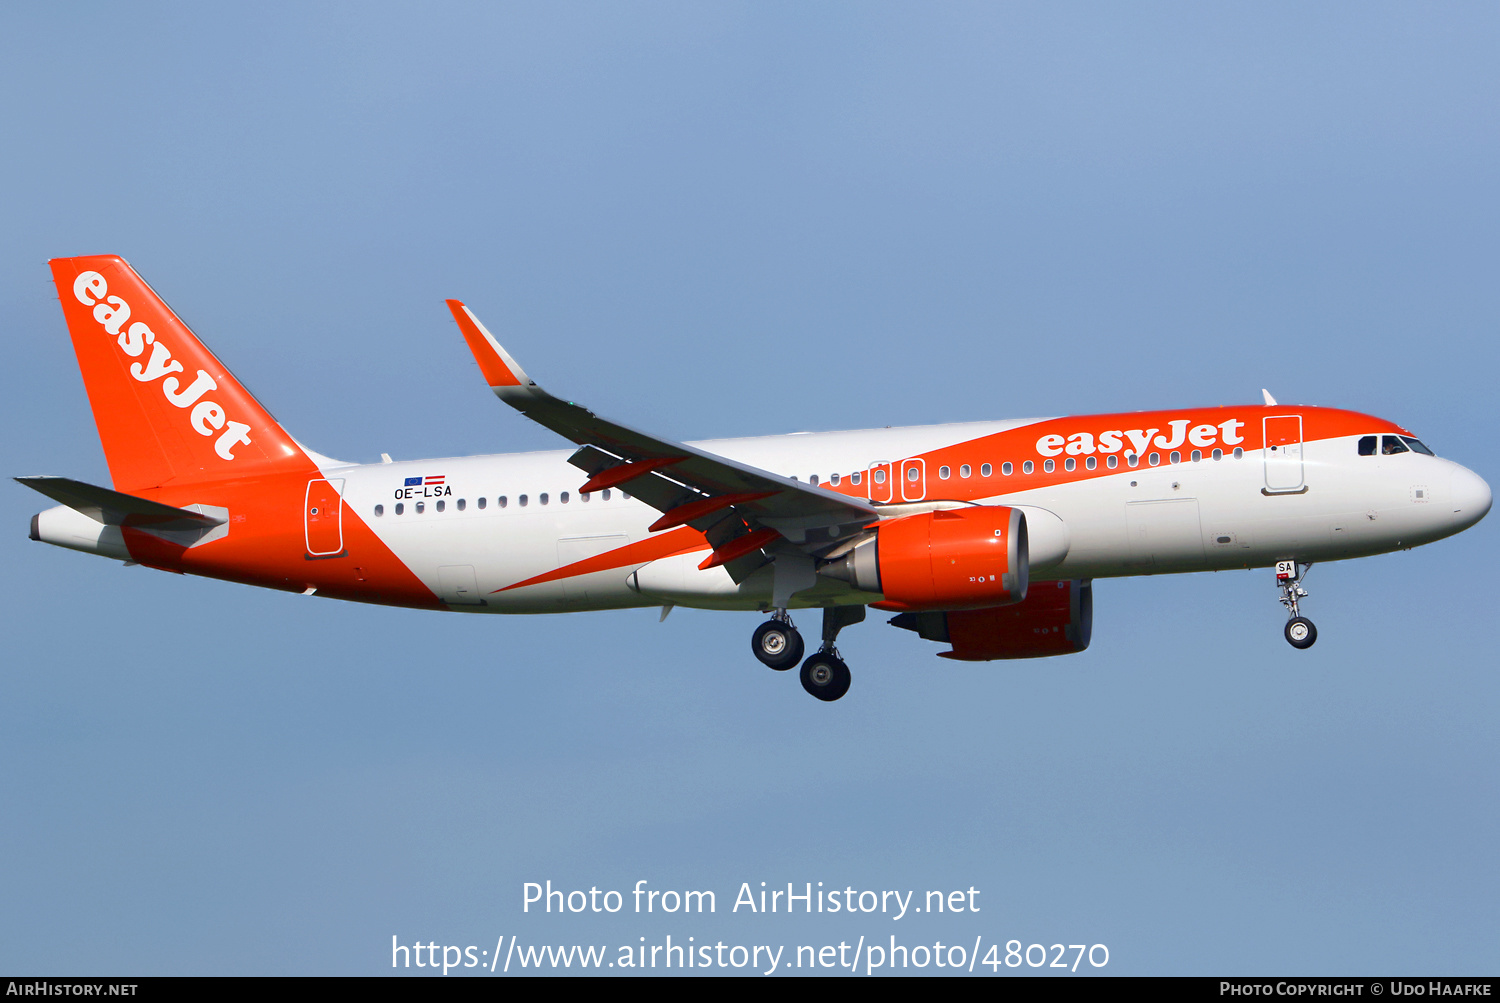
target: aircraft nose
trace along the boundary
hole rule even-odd
[[[1476,474],[1466,468],[1459,466],[1451,473],[1450,494],[1452,501],[1453,516],[1463,529],[1480,521],[1490,510],[1492,503],[1492,494],[1489,485]]]

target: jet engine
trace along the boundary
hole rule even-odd
[[[941,657],[969,661],[1039,657],[1080,652],[1089,647],[1092,624],[1092,587],[1089,579],[1034,583],[1023,602],[994,608],[941,612],[904,612],[889,621],[892,625],[917,632],[922,638],[952,644],[952,650],[940,653]]]
[[[1000,506],[977,506],[924,513],[878,524],[875,537],[818,569],[820,574],[847,582],[860,591],[883,593],[884,599],[876,608],[900,611],[980,609],[1020,602],[1026,596],[1029,571],[1027,519],[1019,509]]]

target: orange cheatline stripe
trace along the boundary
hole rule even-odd
[[[584,494],[612,487],[662,467],[677,463],[687,459],[683,456],[675,456],[627,463],[608,468],[590,477],[578,490]]]
[[[770,497],[780,492],[759,492],[724,495],[700,499],[680,505],[668,511],[649,527],[647,531],[656,532],[685,524],[692,520],[734,505]]]
[[[520,381],[511,371],[483,333],[475,324],[461,301],[450,299],[445,301],[453,315],[487,382],[491,387],[510,386],[520,386]]]
[[[639,541],[544,573],[493,591],[500,592],[632,565],[644,564],[653,560],[706,548],[707,544],[702,534],[690,527],[684,527],[676,532]]]
[[[699,565],[699,570],[706,570],[721,565],[766,546],[782,535],[774,529],[764,528],[733,540],[717,549]]]

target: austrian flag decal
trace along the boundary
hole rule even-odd
[[[451,486],[447,485],[445,475],[405,476],[402,486],[395,490],[394,497],[400,499],[440,498],[452,495]]]

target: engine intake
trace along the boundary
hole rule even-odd
[[[979,506],[923,513],[879,524],[875,538],[820,568],[818,573],[841,580],[862,591],[880,593],[885,597],[876,607],[899,611],[980,609],[1020,602],[1027,594],[1029,565],[1026,517],[1018,509],[1000,506]]]

